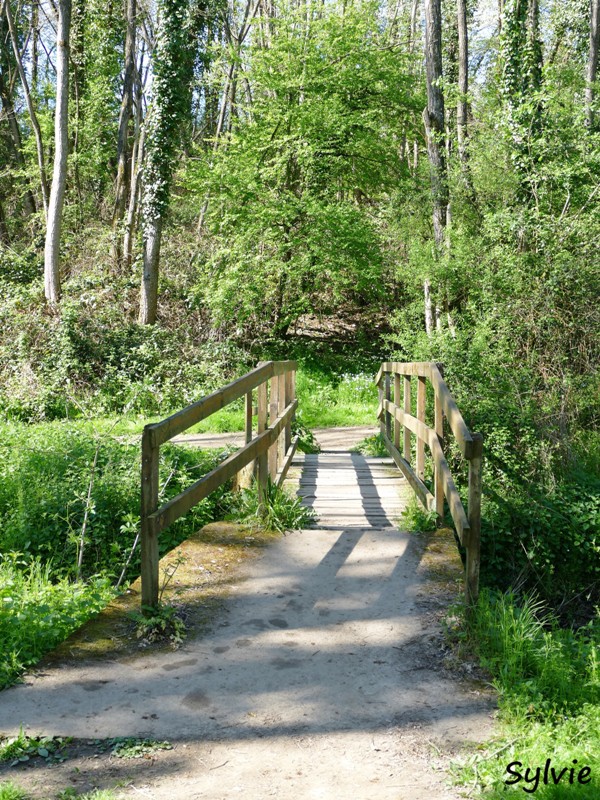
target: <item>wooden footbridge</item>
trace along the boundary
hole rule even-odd
[[[378,529],[396,526],[402,507],[397,477],[401,474],[424,507],[443,518],[447,507],[466,555],[465,574],[466,599],[469,604],[477,599],[479,577],[482,435],[470,432],[443,378],[441,365],[431,362],[399,363],[383,362],[375,380],[379,390],[378,420],[389,458],[367,459],[357,454],[335,453],[295,457],[302,472],[298,492],[304,503],[316,509],[320,528],[361,527]],[[145,427],[142,441],[141,524],[142,608],[158,605],[159,559],[158,539],[162,531],[225,482],[236,476],[241,484],[256,480],[260,496],[264,496],[269,482],[281,486],[294,459],[299,439],[292,436],[294,414],[298,406],[295,389],[296,361],[269,361],[210,395],[163,420]],[[239,398],[245,398],[245,445],[175,498],[159,507],[159,447]],[[451,436],[468,467],[468,500],[466,509],[457,488],[444,452]]]

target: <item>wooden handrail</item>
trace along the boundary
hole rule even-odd
[[[383,362],[377,374],[376,381],[380,396],[378,412],[383,440],[394,461],[405,476],[426,510],[434,510],[442,518],[446,501],[460,541],[466,552],[465,592],[468,606],[477,600],[479,585],[481,509],[482,435],[470,432],[443,377],[440,366],[434,362]],[[450,429],[464,458],[469,462],[468,495],[468,510],[465,510],[443,450],[443,424],[444,416],[448,421]],[[424,482],[425,445],[429,449],[434,465],[434,494]],[[426,383],[429,379],[434,391],[434,428],[426,424]],[[418,377],[417,416],[412,415],[411,377]],[[416,460],[414,470],[411,464],[411,435],[416,436]],[[394,399],[391,398],[391,380],[394,376]],[[401,378],[405,379],[401,397]],[[403,441],[403,453],[398,449]],[[392,421],[394,425],[394,434],[392,438]]]
[[[298,438],[291,438],[291,425],[298,402],[295,396],[295,377],[297,365],[294,361],[268,361],[219,390],[161,421],[145,426],[142,437],[141,530],[141,555],[142,611],[158,605],[158,537],[162,531],[244,468],[255,462],[259,496],[263,501],[270,477],[278,486],[282,484],[296,449]],[[245,446],[231,455],[209,473],[159,508],[158,503],[158,483],[159,449],[162,444],[240,397],[245,397]],[[253,389],[257,391],[258,433],[253,435]]]

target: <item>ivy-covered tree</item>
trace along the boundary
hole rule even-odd
[[[185,123],[189,120],[194,59],[194,42],[189,0],[161,0],[158,4],[158,17],[155,46],[152,56],[153,73],[152,104],[146,124],[145,157],[143,173],[142,222],[143,248],[143,265],[139,317],[140,324],[152,324],[156,321],[157,309],[160,249],[165,215],[168,206],[171,182]]]
[[[535,141],[540,133],[542,122],[542,45],[539,28],[539,0],[506,0],[504,7],[502,38],[503,76],[503,92],[505,101],[506,119],[512,143],[512,159],[521,181],[521,199],[531,199],[532,192],[531,179],[532,152],[535,148]]]

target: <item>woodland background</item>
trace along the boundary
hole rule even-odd
[[[39,630],[39,606],[55,609],[50,637],[69,596],[87,612],[105,602],[119,576],[136,574],[139,448],[124,436],[222,385],[266,357],[299,359],[300,426],[374,423],[377,399],[372,380],[381,359],[442,361],[447,381],[470,428],[485,434],[482,580],[491,591],[481,614],[480,640],[497,649],[489,663],[524,687],[523,716],[577,714],[587,702],[587,720],[598,718],[598,592],[600,572],[600,383],[597,372],[600,323],[600,104],[598,94],[599,0],[128,0],[0,0],[0,483],[0,545],[4,600],[11,607],[22,588],[20,614]],[[533,609],[534,647],[523,656],[510,629],[503,650],[489,631],[523,607]],[[187,453],[165,447],[163,485],[167,494],[191,481],[199,464]],[[181,537],[228,506],[225,496],[207,501],[173,535]],[[33,657],[21,642],[2,673],[6,682]],[[216,419],[222,429],[243,425],[241,411]],[[551,666],[543,689],[526,684]],[[522,654],[513,674],[505,668],[511,651]],[[205,470],[219,456],[203,454]],[[67,628],[80,618],[69,610]],[[2,636],[16,635],[7,621]]]
[[[368,376],[381,358],[439,360],[471,427],[486,434],[488,547],[484,567],[491,582],[522,580],[558,598],[597,584],[600,567],[598,534],[599,388],[597,365],[600,312],[600,114],[597,93],[598,0],[552,0],[385,2],[247,2],[56,0],[3,2],[0,17],[0,292],[0,410],[6,420],[33,422],[138,413],[145,416],[172,411],[269,355],[301,358],[309,422],[318,423],[308,408],[335,404],[344,389],[369,398]]]

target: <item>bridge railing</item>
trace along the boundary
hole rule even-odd
[[[460,541],[466,552],[465,590],[467,603],[471,605],[477,599],[479,584],[480,554],[482,450],[482,434],[470,432],[442,375],[441,365],[431,362],[419,362],[407,363],[385,362],[381,366],[376,379],[380,400],[378,413],[383,441],[396,464],[403,473],[426,510],[434,510],[440,518],[444,516],[444,499],[446,501]],[[443,451],[444,417],[448,420],[449,427],[463,456],[469,463],[468,486],[468,505],[465,509]],[[425,446],[433,459],[433,494],[425,483]],[[434,397],[433,426],[427,425],[427,381],[432,385]],[[416,403],[416,416],[412,412],[412,382],[413,377],[417,380]],[[416,438],[414,466],[412,456],[412,436]]]
[[[142,608],[153,608],[158,604],[159,580],[159,553],[158,542],[161,532],[232,477],[245,469],[255,472],[260,496],[264,497],[269,478],[278,485],[282,483],[291,463],[297,444],[297,437],[292,440],[291,425],[297,405],[295,386],[297,364],[293,361],[268,361],[260,364],[253,370],[219,390],[161,421],[145,426],[142,437],[141,514],[141,560]],[[160,446],[202,420],[241,397],[245,397],[245,445],[181,493],[159,507],[159,456]],[[253,429],[255,415],[257,419],[257,431]],[[254,406],[254,394],[258,402]]]

